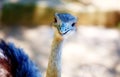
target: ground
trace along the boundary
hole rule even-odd
[[[68,38],[64,44],[63,48],[62,57],[62,77],[120,77],[120,31],[119,31],[116,29],[107,29],[100,27],[86,27],[80,26],[82,27],[78,27],[77,32],[72,35]],[[51,27],[45,26],[39,26],[41,27],[31,28],[23,28],[19,27],[7,28],[1,28],[0,33],[0,38],[2,38],[8,41],[13,42],[19,47],[24,49],[24,50],[31,58],[40,68],[40,69],[43,74],[43,76],[45,76],[46,66],[47,68],[48,59],[50,52],[51,45],[53,37],[53,30]]]

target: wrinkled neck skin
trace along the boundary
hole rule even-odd
[[[61,51],[63,43],[63,41],[64,41],[62,36],[59,34],[57,30],[55,30],[54,39],[52,43],[52,47],[51,52],[49,59],[48,66],[46,74],[46,77],[61,77]]]

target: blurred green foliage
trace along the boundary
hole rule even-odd
[[[22,3],[6,3],[8,4],[4,4],[2,11],[2,17],[1,19],[2,25],[7,25],[11,26],[9,25],[13,26],[16,25],[31,26],[36,26],[42,24],[50,24],[53,20],[53,16],[56,11],[54,8],[46,7],[39,7],[35,5],[37,4],[33,3],[24,4]]]
[[[32,22],[33,16],[34,15],[32,15],[35,9],[35,4],[29,4],[15,3],[8,3],[3,6],[2,15],[2,20],[1,20],[3,24],[7,25],[10,24],[8,25],[12,24],[10,25],[16,25],[21,23],[24,24],[34,24]]]
[[[44,25],[42,24],[48,25],[52,23],[54,19],[54,13],[57,12],[68,12],[78,17],[78,24],[81,25],[86,25],[84,26],[89,25],[87,26],[92,25],[103,25],[110,28],[110,27],[113,28],[111,27],[116,27],[120,26],[120,24],[118,25],[119,20],[120,22],[120,14],[116,11],[112,11],[108,12],[98,11],[96,9],[96,11],[92,13],[85,11],[87,12],[75,12],[68,9],[64,9],[63,7],[62,9],[55,7],[57,6],[53,7],[48,6],[50,5],[42,6],[37,6],[39,5],[33,2],[34,3],[23,3],[20,2],[16,3],[8,3],[4,4],[3,8],[2,9],[2,13],[0,25],[2,22],[2,25],[17,26],[15,25],[19,26],[17,25],[24,26],[31,26],[35,27],[33,26]]]

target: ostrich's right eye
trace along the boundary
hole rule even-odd
[[[57,23],[57,19],[55,18],[54,17],[54,22]]]
[[[70,26],[74,27],[76,23],[74,23]]]

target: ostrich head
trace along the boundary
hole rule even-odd
[[[70,14],[66,13],[57,13],[55,14],[54,25],[57,30],[59,35],[64,36],[68,36],[66,35],[70,34],[76,30],[76,25],[75,27],[77,20],[78,19],[74,16]]]

